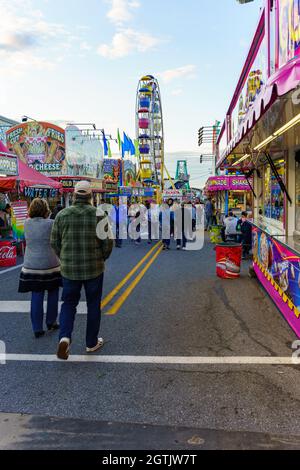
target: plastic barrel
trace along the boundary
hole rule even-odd
[[[241,268],[242,250],[242,244],[233,243],[229,244],[223,243],[216,245],[215,251],[216,249],[216,272],[218,277],[225,279],[235,279],[240,277]]]

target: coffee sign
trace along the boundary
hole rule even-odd
[[[8,176],[17,176],[18,174],[18,167],[17,158],[8,156],[0,155],[0,174],[2,174]]]

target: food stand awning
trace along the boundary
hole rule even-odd
[[[23,192],[25,188],[37,187],[40,188],[47,188],[61,190],[63,185],[29,167],[24,163],[20,160],[18,161],[19,169],[19,176],[0,177],[0,191],[4,192],[18,189]]]

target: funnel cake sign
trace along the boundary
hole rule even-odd
[[[6,132],[7,140],[7,144],[10,150],[21,160],[29,166],[42,173],[50,175],[61,173],[65,164],[65,134],[64,130],[57,126],[50,123],[34,121],[16,126]]]

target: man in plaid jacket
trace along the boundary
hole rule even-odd
[[[82,285],[85,289],[87,307],[86,350],[89,354],[98,350],[103,346],[103,338],[98,338],[101,318],[101,306],[105,261],[110,256],[113,246],[113,239],[101,240],[96,236],[97,225],[100,220],[97,216],[97,209],[91,205],[92,192],[90,182],[82,181],[75,186],[74,201],[73,206],[63,210],[56,217],[51,236],[51,245],[60,259],[63,279],[63,293],[62,297],[63,303],[60,318],[60,340],[57,353],[57,357],[64,360],[68,359],[77,306],[80,300]]]

